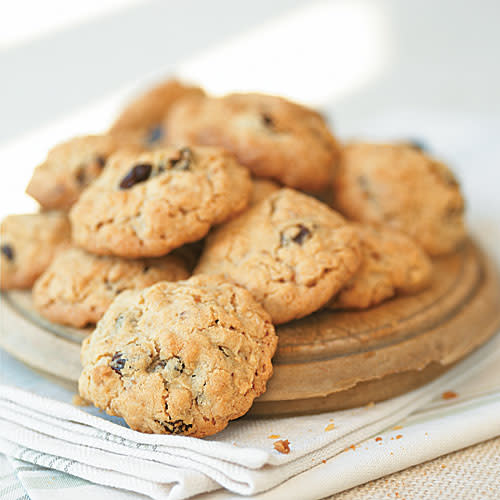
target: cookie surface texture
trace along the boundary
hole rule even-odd
[[[211,435],[225,428],[229,421],[246,413],[255,398],[265,391],[267,381],[272,373],[271,359],[276,348],[277,338],[269,316],[246,290],[213,277],[200,276],[175,283],[161,282],[140,292],[124,292],[113,303],[97,326],[96,330],[83,344],[81,357],[83,369],[79,382],[80,395],[112,415],[122,416],[131,428],[148,433],[167,433],[201,437]]]
[[[168,256],[162,258],[135,260],[93,255],[77,248],[70,248],[59,253],[48,268],[37,281],[33,289],[33,298],[35,306],[42,315],[54,322],[79,327],[95,323],[101,318],[116,296],[126,290],[140,290],[161,281],[177,281],[188,277],[186,266],[180,257]]]
[[[357,221],[386,225],[409,235],[431,255],[441,255],[455,250],[465,237],[466,232],[464,224],[464,201],[457,181],[449,169],[443,164],[422,152],[403,145],[373,144],[361,144],[348,145],[342,152],[339,171],[334,182],[334,206],[347,217]]]
[[[420,291],[428,285],[431,279],[432,265],[430,260],[424,251],[412,240],[404,234],[387,228],[376,228],[368,225],[356,224],[356,228],[361,241],[362,255],[362,262],[357,272],[328,305],[332,308],[357,308],[361,309],[373,306],[399,293],[410,294]]]
[[[220,98],[195,98],[183,100],[174,105],[165,122],[168,133],[169,144],[193,143],[220,146],[234,153],[240,162],[251,170],[254,175],[274,179],[288,186],[308,191],[321,190],[329,185],[334,174],[339,150],[337,142],[330,132],[322,116],[315,111],[280,97],[258,94],[233,94]]]
[[[212,225],[222,222],[245,208],[250,198],[251,182],[247,169],[238,164],[232,155],[217,148],[166,148],[138,155],[118,154],[111,159],[102,176],[85,191],[70,213],[74,239],[77,244],[92,253],[128,257],[154,257],[164,255],[176,248],[204,237]]]
[[[36,280],[48,266],[56,253],[70,243],[70,226],[66,214],[56,211],[31,214],[9,215],[2,222],[0,232],[1,289],[19,289],[30,288]]]
[[[356,231],[338,214],[316,199],[290,189],[286,188],[278,191],[240,216],[212,232],[208,238],[195,273],[218,274],[248,289],[270,314],[275,324],[306,316],[326,304],[332,297],[352,276],[360,264],[359,240]]]

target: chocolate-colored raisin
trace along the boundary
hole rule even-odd
[[[288,228],[280,234],[280,241],[281,245],[286,245],[291,242],[301,245],[303,244],[305,240],[309,238],[312,232],[305,226],[301,224],[297,224],[296,226]]]
[[[427,146],[422,140],[413,138],[411,138],[404,142],[407,144],[412,148],[419,151],[424,152],[428,151],[429,150]]]
[[[106,163],[106,159],[105,157],[101,155],[97,155],[95,158],[95,163],[98,167],[102,169],[105,165]]]
[[[121,375],[121,371],[124,367],[126,363],[126,360],[121,352],[116,352],[113,356],[109,366],[117,373]]]
[[[152,170],[152,165],[147,163],[138,164],[133,167],[122,180],[119,186],[122,189],[128,189],[139,183],[146,181],[150,177]]]
[[[80,186],[84,186],[86,182],[86,172],[84,167],[82,166],[77,169],[75,176],[77,182]]]
[[[192,428],[192,424],[187,424],[181,420],[169,421],[156,421],[164,427],[166,431],[172,434],[185,434],[188,430]]]
[[[9,261],[13,261],[14,259],[14,250],[12,246],[8,244],[5,244],[1,246],[1,252]]]
[[[268,114],[266,113],[262,113],[261,116],[263,124],[267,127],[272,129],[275,125],[273,118]]]
[[[161,125],[157,125],[149,131],[149,133],[146,139],[147,144],[151,144],[155,143],[163,138],[164,134],[164,131],[162,126]]]

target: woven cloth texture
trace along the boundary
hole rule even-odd
[[[438,458],[351,489],[328,498],[327,500],[349,500],[395,498],[402,500],[425,499],[447,499],[462,500],[485,499],[500,499],[500,437],[499,437]]]

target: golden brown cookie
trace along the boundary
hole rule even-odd
[[[212,225],[222,222],[246,207],[250,198],[251,181],[247,170],[236,162],[232,155],[218,148],[200,147],[196,148],[165,148],[137,155],[118,154],[109,163],[102,176],[85,191],[70,213],[74,242],[92,253],[128,257],[150,257],[161,256],[184,244],[198,240],[205,236]]]
[[[200,276],[175,283],[161,282],[142,291],[126,292],[117,297],[97,326],[93,334],[83,343],[81,355],[83,370],[78,384],[81,396],[112,415],[123,417],[131,428],[148,433],[165,433],[204,437],[224,429],[230,420],[240,417],[248,411],[254,399],[264,392],[272,371],[271,359],[276,349],[277,339],[270,317],[246,290],[213,277]]]
[[[195,273],[218,274],[248,289],[270,314],[275,324],[282,323],[305,316],[320,308],[330,300],[354,274],[360,263],[360,251],[357,233],[341,216],[316,199],[290,189],[284,188],[273,194],[235,219],[215,230],[208,237]]]
[[[165,121],[169,144],[201,144],[221,146],[234,153],[240,162],[250,168],[253,174],[259,177],[273,178],[288,186],[304,190],[316,191],[326,187],[330,184],[337,160],[338,145],[320,114],[312,110],[280,97],[261,94],[232,94],[221,98],[197,98],[183,99],[173,106]]]
[[[79,136],[56,146],[50,150],[45,161],[37,166],[29,183],[26,192],[40,203],[44,209],[68,210],[79,197],[82,191],[102,173],[108,158],[111,154],[121,148],[138,148],[137,143],[125,137],[114,137],[107,135]]]
[[[404,234],[385,227],[376,228],[368,225],[354,224],[360,238],[362,253],[362,262],[357,272],[327,306],[334,308],[355,308],[364,309],[377,304],[400,293],[405,294],[415,293],[422,290],[429,284],[431,277],[432,265],[430,260],[423,250],[412,240]]]
[[[334,183],[334,206],[349,218],[363,222],[386,225],[409,235],[431,255],[439,255],[453,251],[463,240],[466,233],[464,223],[464,202],[458,183],[452,173],[446,166],[424,153],[405,145],[371,144],[361,143],[347,146],[342,152],[340,169]]]
[[[118,117],[110,129],[111,134],[131,133],[137,134],[148,144],[154,144],[163,139],[164,131],[162,126],[162,122],[172,105],[178,100],[184,97],[193,96],[203,96],[204,92],[201,88],[193,86],[186,85],[174,79],[170,79],[157,85],[139,96],[127,105]]]
[[[188,278],[189,274],[181,257],[170,256],[154,259],[135,260],[93,255],[77,248],[70,248],[59,253],[48,268],[35,283],[33,290],[34,305],[42,315],[54,322],[79,327],[98,322],[116,296],[126,290],[139,290],[161,281],[175,281]]]
[[[59,212],[44,212],[33,214],[11,215],[6,217],[2,222],[0,231],[1,237],[0,249],[1,253],[1,289],[19,289],[30,288],[36,280],[48,266],[56,253],[70,243],[70,226],[66,214]]]

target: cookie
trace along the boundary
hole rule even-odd
[[[169,144],[178,144],[189,143],[221,146],[235,154],[241,164],[246,166],[258,177],[272,178],[287,186],[310,191],[320,190],[330,184],[337,160],[338,146],[321,115],[314,111],[280,97],[258,94],[233,94],[220,98],[197,98],[183,99],[173,106],[165,121]]]
[[[258,204],[272,194],[280,189],[280,186],[276,183],[270,180],[266,179],[254,178],[253,183],[250,201],[249,205],[252,206]]]
[[[161,281],[175,281],[188,278],[189,274],[184,263],[180,257],[168,256],[156,259],[134,260],[92,255],[79,248],[70,248],[59,253],[48,268],[36,282],[33,288],[33,298],[36,309],[44,316],[54,322],[79,327],[96,323],[103,315],[116,296],[126,290],[140,290]]]
[[[219,223],[247,207],[251,189],[251,181],[247,170],[236,162],[232,155],[219,148],[164,148],[138,155],[120,154],[110,161],[103,174],[83,194],[70,213],[74,242],[92,253],[128,257],[150,257],[161,256],[184,244],[198,240],[205,236],[212,225]]]
[[[224,429],[230,420],[240,417],[248,411],[254,399],[264,392],[272,371],[271,359],[276,349],[277,337],[269,316],[246,290],[213,277],[200,276],[175,283],[161,282],[141,291],[127,291],[117,297],[98,324],[96,330],[82,344],[81,358],[83,370],[79,380],[80,395],[109,414],[123,417],[131,428],[142,432],[177,434],[199,437],[208,436]]]
[[[132,101],[120,114],[110,129],[110,134],[131,133],[138,134],[146,144],[154,144],[164,139],[164,131],[162,122],[174,102],[184,97],[191,96],[203,96],[204,92],[201,88],[193,86],[187,86],[174,79],[170,79],[152,88]]]
[[[355,226],[361,241],[362,257],[361,265],[356,273],[328,305],[332,308],[353,308],[364,309],[375,305],[397,294],[411,294],[422,290],[430,283],[432,267],[431,261],[423,250],[412,240],[402,233],[383,227],[378,228],[366,225],[359,224]]]
[[[70,226],[66,215],[61,212],[45,212],[33,214],[11,215],[6,217],[2,222],[0,230],[1,280],[0,286],[1,290],[30,288],[35,281],[49,265],[55,254],[70,242]]]
[[[342,217],[318,200],[293,190],[286,188],[278,191],[237,218],[218,228],[209,235],[195,273],[218,274],[248,289],[270,314],[274,324],[283,323],[309,314],[325,305],[353,275],[360,263],[359,241],[356,230],[350,227]]]
[[[29,195],[39,202],[44,209],[68,210],[79,197],[83,190],[101,174],[106,164],[108,157],[114,152],[123,147],[132,147],[137,148],[137,144],[127,141],[124,137],[118,138],[107,135],[79,136],[56,146],[50,150],[45,161],[36,168],[26,190]]]
[[[465,237],[464,214],[464,200],[461,194],[458,182],[448,168],[425,153],[404,145],[366,144],[349,145],[344,149],[338,174],[334,183],[334,206],[349,218],[363,222],[386,225],[409,235],[431,255],[441,255],[455,250]]]

